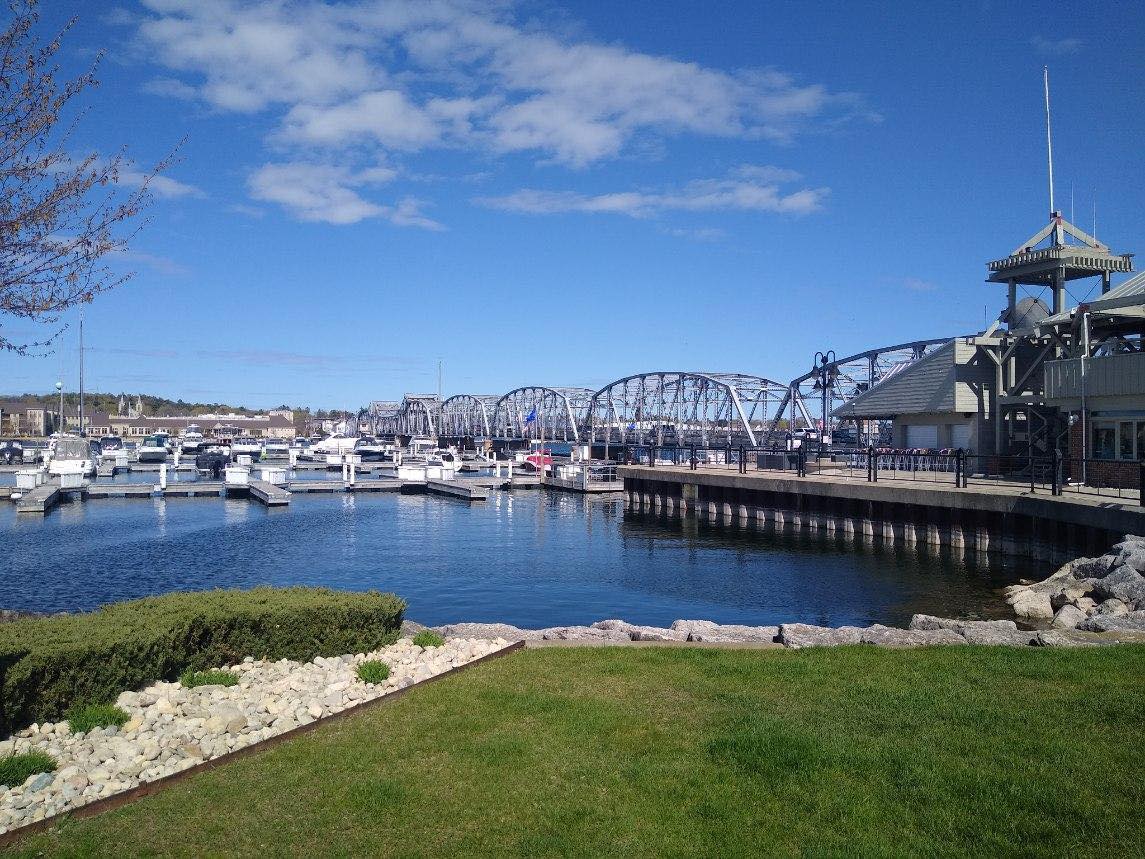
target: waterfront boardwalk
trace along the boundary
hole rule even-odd
[[[1070,492],[1057,496],[1037,487],[1032,493],[1028,483],[976,480],[964,488],[946,480],[879,479],[877,483],[827,470],[798,478],[793,472],[749,470],[745,475],[724,467],[656,466],[618,466],[617,475],[624,480],[627,503],[631,508],[706,515],[783,527],[862,533],[895,542],[926,543],[1026,555],[1046,554],[1049,546],[1082,554],[1100,554],[1125,533],[1145,533],[1145,507],[1141,507],[1135,493],[1121,497]]]

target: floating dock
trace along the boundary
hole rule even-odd
[[[251,497],[269,507],[284,506],[290,504],[291,492],[285,488],[263,480],[251,479],[248,483],[248,489]]]
[[[55,479],[46,482],[35,488],[24,491],[16,503],[17,513],[27,513],[46,514],[59,500],[61,491],[59,480]]]
[[[433,494],[443,495],[456,498],[470,502],[487,501],[488,493],[486,489],[475,481],[463,479],[448,480],[428,479],[425,484],[426,490]]]

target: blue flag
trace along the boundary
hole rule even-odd
[[[527,423],[535,421],[537,416],[536,413],[536,408],[534,407],[525,418],[525,422]]]

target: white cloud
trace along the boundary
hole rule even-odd
[[[253,199],[279,204],[299,220],[335,224],[353,224],[368,218],[381,217],[398,226],[409,226],[440,231],[444,226],[422,214],[420,201],[406,197],[393,206],[379,204],[362,197],[357,189],[382,184],[393,178],[396,172],[384,167],[375,167],[356,173],[336,165],[302,162],[267,163],[249,176],[248,187]]]
[[[195,87],[173,78],[161,77],[146,82],[140,87],[143,91],[154,95],[185,100],[192,100],[198,97],[199,91]]]
[[[575,192],[522,189],[505,196],[477,199],[478,204],[501,210],[532,214],[583,213],[605,213],[626,215],[632,217],[648,217],[667,211],[708,212],[717,211],[752,211],[799,215],[819,210],[830,189],[822,188],[807,188],[785,193],[780,185],[798,179],[798,174],[781,168],[744,166],[737,169],[728,178],[695,180],[678,189],[659,191],[625,191],[592,195]]]
[[[937,285],[930,281],[915,277],[907,277],[903,279],[902,284],[906,289],[916,292],[932,292],[937,290]]]
[[[420,211],[424,203],[416,198],[408,197],[399,201],[396,206],[387,210],[386,217],[394,224],[400,226],[410,226],[439,231],[444,229],[443,225],[429,218]]]
[[[240,3],[223,0],[144,0],[144,6],[156,14],[139,25],[139,35],[155,52],[156,60],[171,69],[200,75],[204,79],[197,88],[201,97],[218,108],[231,111],[254,112],[274,103],[309,101],[324,103],[378,83],[380,69],[367,58],[365,37],[340,24],[338,8],[312,2],[282,2]]]
[[[129,185],[140,186],[146,181],[150,191],[158,197],[172,199],[188,197],[197,198],[202,198],[206,197],[205,191],[193,185],[176,180],[161,174],[150,176],[140,171],[129,169],[119,171],[119,180]]]
[[[384,90],[361,94],[355,98],[337,105],[325,107],[303,104],[294,107],[285,115],[281,137],[288,141],[336,147],[371,139],[389,149],[419,149],[440,140],[441,132],[437,120],[425,109],[415,105],[400,91]]]
[[[163,78],[150,87],[183,98],[188,86],[217,110],[254,112],[281,104],[283,112],[276,140],[323,149],[365,142],[387,149],[414,150],[443,145],[470,146],[498,153],[529,152],[578,167],[621,154],[637,135],[669,136],[683,134],[790,142],[808,126],[857,115],[871,118],[854,94],[838,93],[774,69],[723,70],[616,46],[558,37],[518,23],[511,4],[484,5],[457,0],[360,0],[329,5],[311,0],[266,0],[242,4],[228,0],[143,0],[152,13],[138,31],[158,63],[191,77],[178,88]]]
[[[1072,37],[1057,39],[1048,39],[1040,35],[1034,35],[1030,41],[1031,45],[1040,53],[1053,56],[1063,56],[1076,54],[1082,49],[1083,43],[1080,39]]]
[[[349,224],[382,214],[382,207],[363,199],[352,187],[354,180],[345,170],[331,165],[297,163],[265,164],[252,174],[248,181],[251,196],[255,199],[280,204],[300,220],[324,222],[335,224]]]

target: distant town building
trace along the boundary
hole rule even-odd
[[[155,433],[181,434],[191,425],[197,425],[206,438],[230,438],[238,436],[247,436],[257,438],[270,438],[293,439],[296,433],[292,417],[279,413],[252,415],[224,414],[146,416],[141,414],[133,417],[98,415],[98,422],[106,421],[106,432],[96,433],[97,417],[93,415],[90,421],[84,418],[90,435],[107,434],[129,437],[141,437]]]
[[[37,404],[18,401],[0,401],[0,436],[14,436],[18,437],[37,436],[46,436],[55,431],[58,418],[57,413]]]

